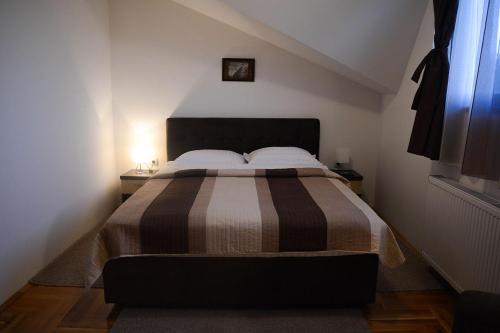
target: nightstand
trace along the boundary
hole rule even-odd
[[[362,185],[363,177],[362,175],[353,170],[345,169],[329,169],[332,171],[342,176],[348,180],[349,180],[351,184],[351,188],[353,192],[359,195],[362,195],[363,193]]]
[[[129,197],[147,182],[151,177],[155,175],[156,171],[152,172],[145,171],[144,173],[137,173],[135,169],[132,169],[125,173],[120,176],[121,184],[122,202],[126,201]]]

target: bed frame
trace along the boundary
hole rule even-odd
[[[378,267],[378,254],[360,254],[341,256],[313,256],[278,254],[274,255],[238,256],[184,255],[142,255],[113,258],[106,263],[103,272],[103,278],[106,302],[132,306],[206,307],[334,307],[357,306],[374,302]],[[320,122],[316,119],[244,118],[168,118],[167,123],[167,159],[172,160],[185,152],[196,149],[227,149],[242,153],[269,146],[293,146],[300,147],[319,156]]]

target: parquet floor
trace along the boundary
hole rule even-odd
[[[104,304],[102,289],[85,290],[81,288],[63,287],[48,287],[28,285],[10,300],[0,308],[0,332],[41,333],[47,332],[66,333],[104,333],[109,331],[119,312],[119,308]],[[365,308],[365,314],[371,329],[375,333],[383,332],[402,333],[434,333],[451,332],[455,297],[450,291],[420,291],[418,292],[398,292],[378,293],[376,303]]]

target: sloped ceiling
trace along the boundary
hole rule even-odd
[[[427,0],[173,0],[181,4],[264,40],[346,77],[380,93],[392,93],[398,90],[411,51],[427,4]]]

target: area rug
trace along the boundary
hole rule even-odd
[[[94,229],[78,241],[54,261],[29,281],[33,284],[49,286],[62,286],[83,287],[85,284],[85,277],[90,258],[91,248],[98,229]],[[401,241],[400,245],[406,257],[406,263],[395,269],[391,269],[381,266],[379,268],[377,291],[383,291],[436,290],[443,289],[443,284],[419,256],[411,249],[405,246]],[[102,287],[102,281],[97,281],[93,287]]]
[[[190,310],[143,308],[123,308],[112,328],[111,333],[125,333],[140,332],[144,333],[161,332],[174,332],[178,333],[191,332],[225,333],[230,332],[244,333],[269,332],[284,332],[288,333],[307,332],[366,333],[370,332],[367,322],[360,310],[351,309],[289,310]]]

